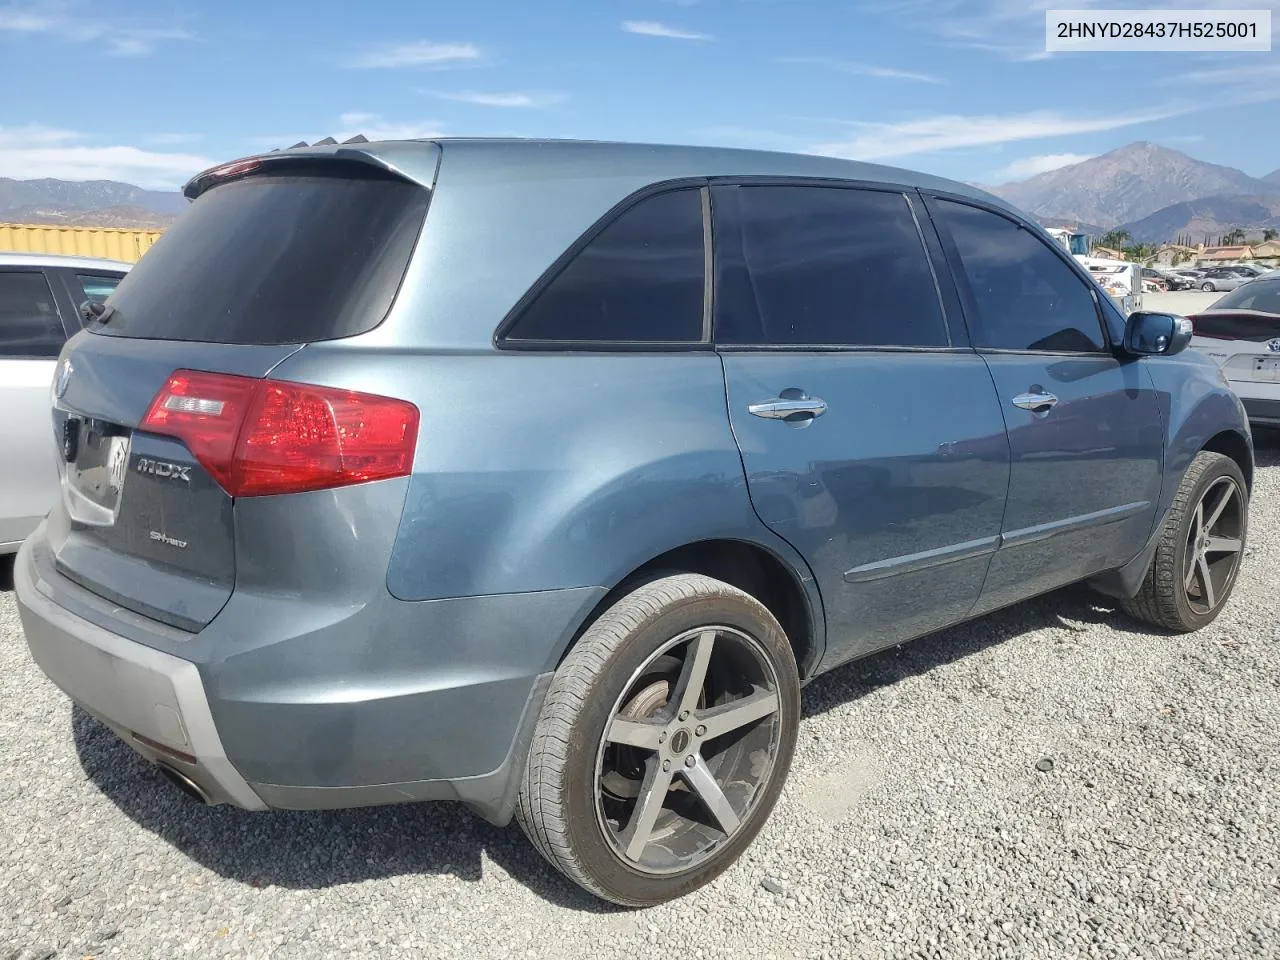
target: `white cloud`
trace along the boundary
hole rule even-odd
[[[175,188],[201,170],[213,165],[214,161],[200,155],[148,150],[128,145],[100,145],[85,134],[37,125],[0,128],[0,176],[22,179],[47,177],[68,180],[111,179],[157,189]]]
[[[0,9],[0,31],[31,35],[42,34],[68,42],[96,44],[109,55],[127,57],[151,55],[162,42],[192,40],[194,35],[182,27],[145,27],[118,21],[104,22],[85,17],[68,15],[53,7],[11,5]]]
[[[370,69],[381,68],[398,68],[420,66],[446,66],[479,59],[482,53],[476,45],[468,42],[453,42],[441,43],[423,40],[413,42],[383,45],[369,50],[351,60],[349,65],[356,68]]]
[[[622,24],[622,29],[627,32],[640,35],[684,40],[701,41],[708,41],[714,39],[711,35],[677,28],[655,21],[624,20]]]
[[[510,92],[444,92],[422,91],[434,97],[445,100],[482,106],[517,108],[541,108],[560,103],[567,99],[567,95],[560,93],[531,91],[525,92],[514,91]]]
[[[824,57],[784,57],[779,62],[821,66],[843,73],[866,76],[874,78],[900,80],[942,85],[948,85],[949,81],[931,74]]]
[[[1269,81],[1280,81],[1280,62],[1268,62],[1264,63],[1244,63],[1231,66],[1188,71],[1169,78],[1169,82],[1197,84],[1218,85],[1248,84]]]
[[[1030,156],[1013,161],[994,174],[992,179],[999,182],[1022,180],[1091,159],[1095,155],[1071,153],[1061,153]]]
[[[1068,116],[1050,110],[1008,115],[943,115],[890,123],[853,123],[855,133],[846,139],[818,144],[812,148],[813,152],[852,159],[874,160],[938,152],[957,148],[979,146],[1119,129],[1189,113],[1194,108],[1169,106],[1130,113],[1117,112],[1094,116]]]

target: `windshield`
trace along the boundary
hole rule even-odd
[[[1237,288],[1214,303],[1210,309],[1217,310],[1250,310],[1280,314],[1280,279],[1254,281]]]
[[[242,344],[286,344],[347,337],[377,327],[391,307],[425,216],[429,191],[420,186],[376,169],[331,162],[289,167],[216,186],[201,195],[128,274],[107,301],[112,310],[89,328],[94,333],[126,337]]]

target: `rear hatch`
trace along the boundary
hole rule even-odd
[[[199,630],[224,607],[235,585],[234,499],[310,489],[407,472],[408,465],[392,434],[416,428],[416,412],[402,405],[379,408],[371,397],[262,380],[284,359],[310,342],[354,336],[379,325],[394,301],[425,217],[429,189],[362,159],[306,156],[240,163],[197,179],[200,195],[107,299],[106,311],[68,344],[55,376],[53,423],[63,494],[49,521],[49,546],[59,573],[117,605],[186,630]],[[353,437],[364,444],[360,458],[344,457],[342,445]]]
[[[1196,346],[1220,363],[1229,380],[1251,382],[1280,383],[1280,314],[1247,309],[1216,309],[1191,316]],[[1275,287],[1280,295],[1280,282]]]

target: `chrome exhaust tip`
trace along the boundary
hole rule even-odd
[[[184,793],[195,800],[205,805],[211,805],[211,801],[207,793],[197,784],[185,774],[166,764],[157,764],[161,773]]]

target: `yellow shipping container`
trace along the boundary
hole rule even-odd
[[[158,239],[163,231],[69,226],[12,224],[0,224],[0,251],[11,252],[42,253],[102,258],[135,263]]]

